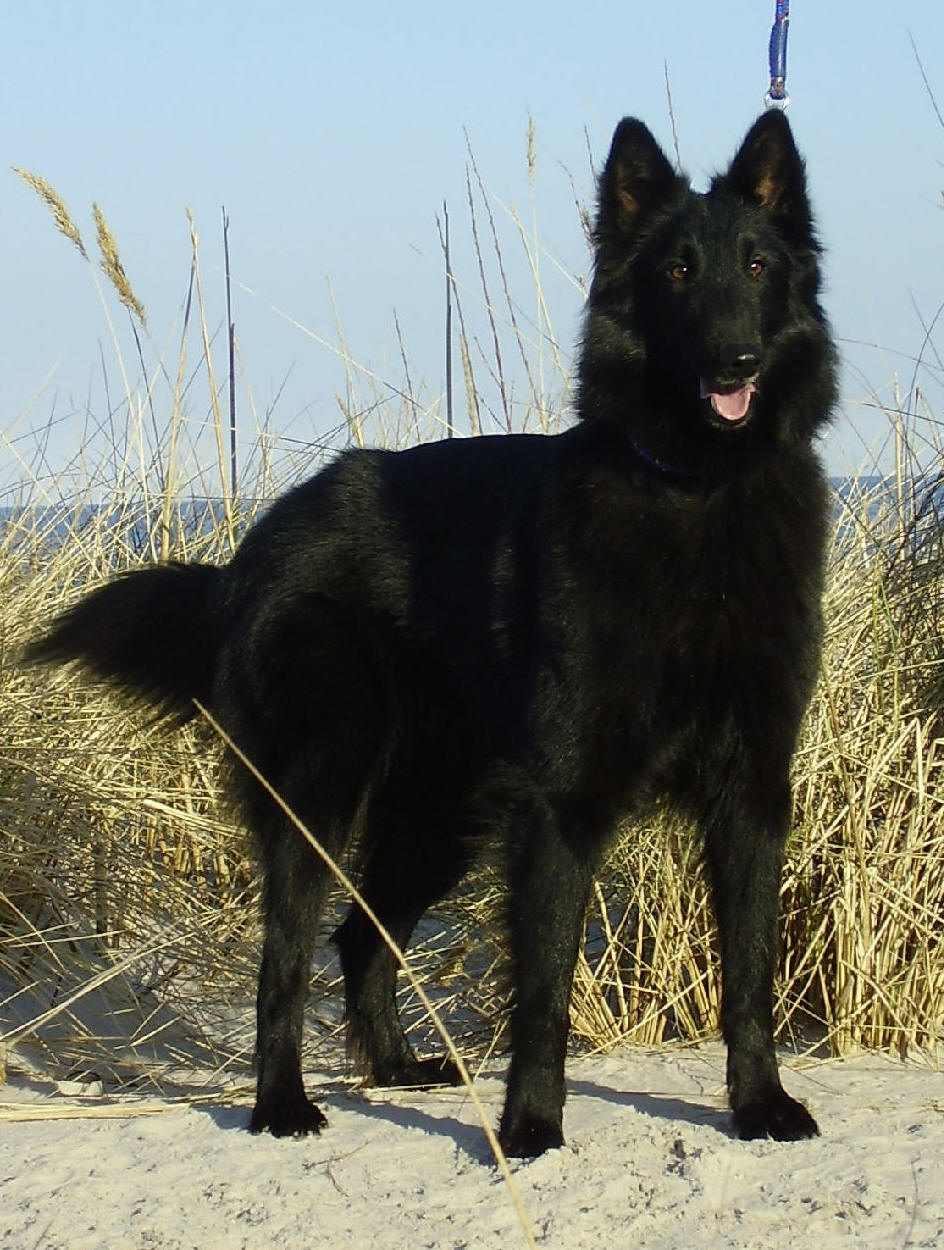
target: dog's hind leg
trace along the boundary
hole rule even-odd
[[[324,1115],[306,1096],[301,1073],[301,1050],[303,1019],[318,928],[329,884],[327,871],[298,831],[280,814],[272,813],[271,822],[282,821],[282,828],[267,830],[263,843],[265,932],[257,998],[257,1097],[250,1124],[251,1132],[269,1131],[276,1136],[299,1136],[318,1131],[326,1122]]]
[[[417,794],[423,795],[424,781],[414,777],[410,798],[398,803],[390,792],[379,795],[370,819],[374,828],[359,883],[366,902],[402,951],[422,914],[457,883],[467,868],[466,848],[456,832],[456,817],[417,804]],[[379,1085],[420,1087],[461,1083],[457,1067],[449,1058],[417,1058],[404,1032],[396,1006],[397,960],[363,910],[355,905],[335,935],[345,980],[348,1050],[353,1062]]]
[[[235,740],[297,817],[332,857],[339,858],[351,841],[382,755],[387,707],[381,683],[365,657],[363,646],[349,618],[331,603],[312,595],[285,599],[262,613],[233,662],[234,678],[220,693],[224,720]],[[232,784],[259,847],[263,872],[264,941],[257,998],[257,1098],[250,1125],[253,1132],[268,1130],[278,1137],[318,1132],[325,1117],[306,1097],[301,1072],[302,1027],[313,953],[330,882],[329,870],[298,828],[247,771],[233,765]]]
[[[791,811],[789,786],[785,779],[779,786],[771,785],[763,799],[752,802],[746,792],[719,802],[705,823],[706,852],[721,941],[722,967],[722,1030],[728,1049],[727,1081],[734,1121],[740,1137],[747,1139],[769,1137],[779,1140],[794,1140],[817,1135],[818,1127],[806,1108],[782,1089],[775,1052],[772,1019],[773,987],[777,961],[779,898],[783,853]]]

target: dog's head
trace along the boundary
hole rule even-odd
[[[618,426],[655,460],[697,472],[739,466],[780,445],[809,439],[827,418],[834,399],[834,352],[819,301],[819,254],[806,187],[804,166],[783,113],[771,110],[756,121],[726,172],[715,177],[705,195],[697,194],[674,169],[645,125],[629,118],[618,125],[600,182],[595,238],[595,270],[588,311],[581,376],[581,416]]]

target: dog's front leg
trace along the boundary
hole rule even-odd
[[[532,1157],[563,1144],[564,1064],[569,1026],[569,1000],[592,872],[591,856],[585,847],[565,836],[555,815],[534,805],[524,839],[519,843],[510,865],[509,922],[513,964],[514,992],[511,1025],[511,1054],[506,1099],[498,1136],[508,1156]]]
[[[774,1047],[772,1012],[774,979],[777,965],[779,900],[783,855],[791,809],[789,786],[785,779],[779,786],[767,787],[763,800],[751,801],[744,788],[731,787],[739,796],[717,804],[705,826],[706,850],[721,941],[722,969],[722,1030],[728,1049],[727,1081],[734,1122],[741,1138],[770,1137],[779,1140],[794,1140],[817,1135],[818,1127],[806,1108],[782,1089]]]

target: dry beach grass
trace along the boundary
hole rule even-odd
[[[221,747],[206,722],[171,733],[146,724],[99,690],[19,668],[15,654],[31,630],[92,584],[151,558],[223,560],[252,514],[300,470],[297,458],[281,456],[269,420],[255,421],[254,456],[234,475],[215,335],[204,300],[196,235],[176,361],[149,361],[147,325],[101,213],[95,212],[106,283],[98,286],[105,309],[114,288],[133,326],[135,367],[128,366],[109,318],[124,394],[96,464],[89,449],[75,478],[53,487],[25,466],[21,505],[4,521],[0,541],[0,1019],[8,1061],[56,1076],[92,1069],[113,1081],[234,1096],[249,1082],[258,933],[251,856],[241,831],[217,801],[215,760]],[[935,1057],[944,1027],[944,754],[939,709],[944,687],[940,638],[944,553],[927,448],[917,446],[915,412],[890,414],[898,470],[864,492],[851,491],[838,503],[827,604],[828,633],[823,672],[796,762],[796,825],[783,886],[783,952],[776,1018],[784,1042],[841,1055],[863,1048]],[[688,832],[661,818],[623,832],[597,885],[572,998],[575,1038],[589,1048],[707,1037],[716,1030],[719,984],[706,891]],[[540,296],[539,247],[517,217],[510,227],[535,281],[537,312],[525,319],[510,293],[500,234],[472,162],[469,186],[483,332],[472,330],[472,296],[446,265],[471,432],[489,424],[547,428],[566,404],[567,370]],[[499,886],[485,871],[424,925],[410,963],[467,1056],[478,1061],[501,1045],[503,988],[493,938]],[[349,376],[337,442],[400,442],[441,432],[447,417],[435,397],[421,396],[408,375],[394,388],[359,368],[344,349]],[[328,957],[316,971],[309,1057],[341,1028],[336,969]],[[25,175],[96,274],[78,229],[52,187]],[[529,395],[516,409],[506,379],[513,353],[524,361]],[[419,1033],[430,1033],[428,1013],[407,984],[404,1007]],[[218,501],[212,510],[193,508],[200,498]],[[318,462],[306,448],[306,473]]]

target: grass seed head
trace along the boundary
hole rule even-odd
[[[63,199],[47,181],[38,175],[14,166],[13,171],[40,196],[51,212],[57,229],[76,247],[84,259],[88,260],[88,255],[80,233],[71,216]]]

